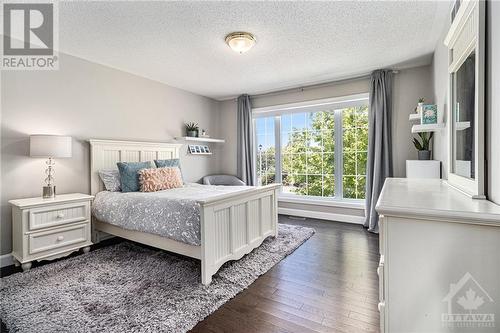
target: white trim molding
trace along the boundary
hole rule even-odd
[[[321,197],[307,196],[301,196],[286,194],[281,193],[278,197],[278,202],[296,203],[308,205],[332,207],[354,209],[365,210],[365,205],[364,201],[358,200],[354,200],[346,199],[342,200],[334,199],[325,199]]]
[[[14,262],[13,257],[11,253],[7,253],[9,254],[0,255],[0,267],[2,267],[2,268],[7,266],[14,265]]]
[[[342,222],[356,224],[364,224],[365,218],[364,216],[356,216],[352,215],[322,212],[301,209],[297,209],[278,207],[278,213],[282,215],[298,216],[299,217],[312,218],[325,220],[332,221]]]

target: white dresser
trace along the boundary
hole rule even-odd
[[[394,179],[386,180],[376,208],[380,215],[380,244],[379,287],[381,332],[500,332],[500,206],[485,200],[474,200],[448,185],[445,181],[432,179]]]
[[[13,248],[12,254],[17,264],[21,263],[23,270],[28,270],[31,266],[31,262],[35,260],[49,260],[61,257],[83,248],[84,252],[88,251],[91,244],[90,204],[93,196],[77,193],[58,195],[53,199],[31,198],[8,201],[12,206],[13,224],[12,228]]]

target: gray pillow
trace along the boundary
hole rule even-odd
[[[117,192],[121,191],[120,176],[120,172],[116,169],[110,169],[108,170],[100,170],[99,172],[99,176],[103,183],[107,191]]]
[[[184,176],[183,176],[181,167],[180,163],[180,159],[176,158],[172,158],[174,159],[155,160],[154,161],[155,164],[157,168],[172,167],[178,167],[181,172],[181,176],[183,181],[183,183],[185,183]]]

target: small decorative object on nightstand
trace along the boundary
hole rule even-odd
[[[77,194],[63,194],[51,199],[44,199],[39,197],[15,200],[11,200],[13,221],[12,229],[13,249],[12,254],[17,265],[21,263],[23,270],[31,269],[31,262],[37,260],[50,260],[65,256],[82,248],[85,253],[90,250],[91,240],[90,204],[93,196],[75,193]]]
[[[39,157],[48,158],[47,163],[46,175],[45,181],[47,185],[43,187],[43,198],[53,198],[56,193],[56,189],[53,184],[54,178],[54,164],[53,158],[70,158],[72,155],[72,138],[68,136],[48,135],[30,135],[30,157]]]

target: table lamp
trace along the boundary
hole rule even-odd
[[[48,158],[46,163],[47,167],[45,171],[47,177],[45,178],[46,186],[43,186],[43,198],[54,198],[56,193],[56,188],[54,184],[54,167],[55,163],[53,158],[68,158],[72,157],[72,138],[68,136],[50,135],[30,135],[30,157],[39,157]]]

